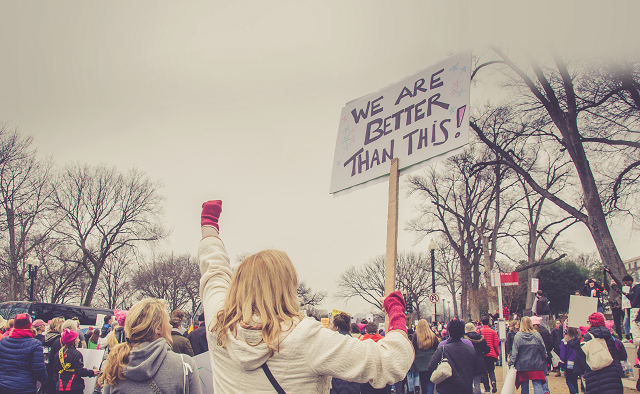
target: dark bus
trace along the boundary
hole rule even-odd
[[[64,317],[66,320],[77,316],[80,325],[98,326],[102,326],[103,322],[96,322],[98,314],[107,315],[113,315],[113,310],[82,306],[57,304],[23,301],[11,301],[9,302],[0,303],[0,315],[7,320],[14,318],[16,314],[25,313],[29,314],[35,319],[41,319],[46,322],[56,317]]]

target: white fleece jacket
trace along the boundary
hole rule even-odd
[[[292,329],[282,334],[279,352],[269,359],[267,345],[250,346],[246,343],[258,343],[261,339],[261,332],[257,330],[248,330],[238,326],[236,339],[231,334],[227,338],[226,349],[217,345],[217,336],[209,330],[207,334],[213,372],[213,385],[215,394],[240,393],[255,393],[274,394],[275,390],[260,367],[266,361],[275,378],[287,394],[329,393],[331,377],[359,383],[369,382],[375,387],[382,387],[402,380],[413,363],[414,355],[412,345],[405,336],[397,332],[392,332],[376,343],[371,340],[362,341],[328,329],[312,318],[304,318]],[[209,236],[200,242],[198,255],[201,273],[200,293],[204,309],[207,327],[212,327],[214,318],[222,306],[231,282],[232,274],[227,253],[221,239]]]

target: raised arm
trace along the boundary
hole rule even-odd
[[[207,327],[210,327],[212,320],[216,317],[217,313],[222,307],[230,286],[232,275],[228,254],[222,241],[219,237],[219,228],[218,221],[222,208],[222,202],[218,200],[214,201],[209,201],[203,204],[201,219],[201,226],[202,238],[198,250],[198,258],[200,270],[202,276],[200,280],[200,294],[205,315],[205,322]]]

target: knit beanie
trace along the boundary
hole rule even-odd
[[[41,319],[36,319],[32,324],[33,328],[34,327],[46,326],[45,322]]]
[[[14,323],[13,327],[17,329],[30,329],[31,327],[31,319],[29,315],[25,313],[21,313],[23,314],[18,314],[15,316]]]
[[[588,331],[589,327],[587,326],[580,326],[579,328],[581,336],[584,336]]]
[[[118,324],[120,327],[124,327],[127,314],[128,314],[128,311],[120,310],[114,310],[114,314],[118,323]]]
[[[64,329],[61,338],[63,345],[68,345],[73,343],[78,337],[78,332],[74,330]]]
[[[600,313],[595,312],[590,315],[588,320],[591,324],[592,327],[601,326],[605,327],[605,321],[603,315]]]

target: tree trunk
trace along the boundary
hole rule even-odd
[[[7,222],[9,237],[9,287],[8,296],[10,301],[18,301],[20,297],[19,282],[18,278],[19,274],[18,269],[18,263],[16,254],[15,237],[15,215],[14,210],[10,208],[6,208]]]
[[[96,288],[98,284],[100,274],[102,269],[102,264],[99,268],[95,266],[95,272],[91,278],[91,281],[88,289],[87,290],[85,298],[82,304],[84,306],[91,306],[91,304],[93,297],[94,297]]]

